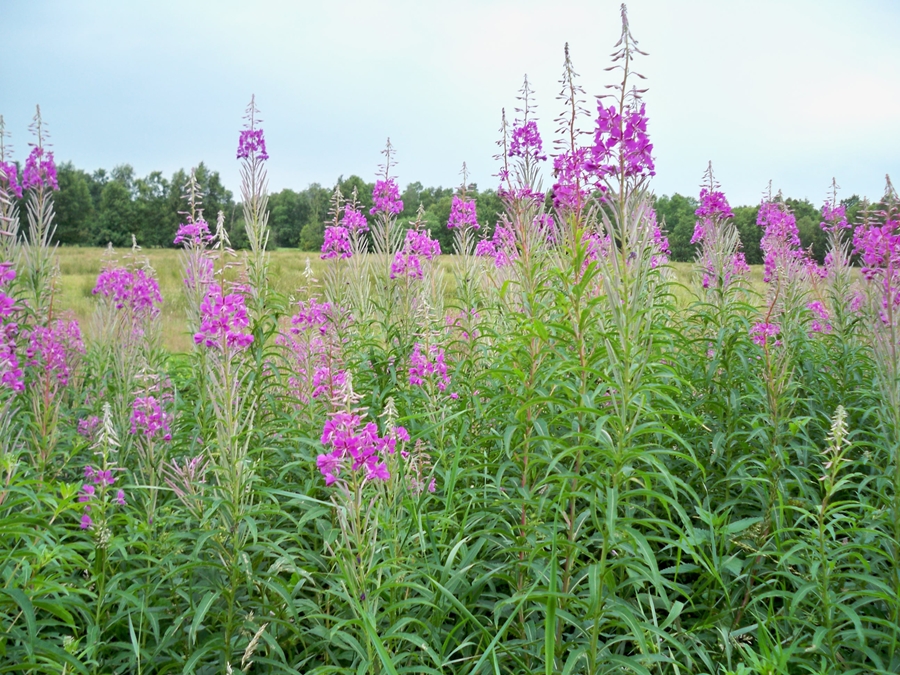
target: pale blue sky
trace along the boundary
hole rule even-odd
[[[611,76],[604,71],[620,29],[618,3],[608,0],[539,2],[526,0],[384,1],[224,1],[0,0],[0,108],[20,160],[27,154],[28,125],[38,102],[49,125],[57,158],[88,170],[130,162],[140,175],[159,169],[167,175],[205,160],[237,195],[239,175],[234,153],[246,103],[254,92],[263,117],[269,152],[270,189],[303,188],[312,181],[331,186],[340,173],[373,179],[387,135],[397,150],[399,181],[454,186],[463,160],[480,187],[492,187],[501,107],[513,108],[525,72],[538,93],[540,126],[547,148],[551,143],[565,41],[588,94],[602,93]],[[786,194],[821,202],[834,175],[843,194],[881,195],[885,172],[900,180],[900,3],[891,0],[850,2],[817,0],[634,0],[628,5],[632,32],[648,55],[637,66],[647,76],[649,128],[657,159],[656,193],[694,194],[710,159],[732,204],[755,203],[769,179]]]

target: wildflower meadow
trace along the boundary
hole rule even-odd
[[[140,247],[109,250],[91,291],[93,317],[86,327],[60,309],[54,209],[57,178],[45,121],[38,109],[23,170],[13,161],[9,132],[0,131],[0,673],[165,673],[750,675],[900,672],[900,199],[888,179],[884,195],[850,223],[835,182],[822,206],[821,225],[830,245],[823,265],[801,247],[794,215],[773,187],[759,208],[765,284],[754,284],[727,198],[710,165],[698,168],[697,257],[685,284],[668,261],[667,232],[652,210],[653,153],[638,48],[623,5],[621,35],[608,70],[591,67],[589,97],[565,46],[556,119],[539,118],[528,78],[501,121],[496,162],[504,211],[497,223],[480,223],[465,173],[450,210],[451,252],[432,237],[423,211],[406,223],[396,176],[403,150],[386,143],[369,209],[336,189],[316,270],[309,264],[290,293],[275,289],[269,240],[266,136],[254,98],[236,137],[246,251],[232,251],[225,214],[204,212],[204,194],[193,174],[184,187],[179,251],[185,351],[164,347],[159,276]]]

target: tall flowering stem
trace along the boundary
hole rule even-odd
[[[5,123],[2,115],[0,115],[0,260],[15,260],[17,256],[17,243],[19,228],[19,218],[17,200],[22,198],[23,192],[19,178],[17,165],[11,161],[11,155],[12,147],[6,142],[9,135],[5,128]]]
[[[370,211],[373,220],[371,234],[374,257],[376,283],[387,287],[395,255],[402,246],[404,234],[397,224],[397,216],[403,209],[403,202],[400,198],[398,184],[390,172],[396,164],[393,147],[388,137],[383,153],[385,157],[384,163],[380,166],[381,174],[376,181],[372,195],[374,204]]]
[[[560,92],[556,99],[563,101],[563,110],[556,119],[561,135],[555,142],[556,153],[553,160],[553,173],[555,181],[551,189],[554,207],[557,211],[559,223],[566,226],[569,234],[568,240],[573,247],[577,239],[576,233],[583,225],[582,216],[589,194],[588,178],[586,174],[587,148],[581,142],[582,137],[589,133],[582,128],[583,121],[589,117],[584,90],[577,82],[578,75],[571,60],[568,43],[565,43],[563,73],[560,82]]]
[[[199,329],[200,317],[200,305],[208,288],[214,282],[214,261],[210,248],[215,239],[203,214],[202,200],[203,196],[196,178],[194,168],[185,186],[183,198],[187,201],[188,210],[180,213],[186,222],[180,224],[173,243],[182,247],[180,254],[185,297],[188,329],[193,333]]]
[[[894,564],[891,582],[894,598],[900,597],[900,503],[900,198],[887,175],[885,191],[877,210],[866,214],[864,221],[856,227],[854,234],[854,252],[858,254],[864,282],[865,301],[861,308],[869,339],[874,355],[876,380],[881,396],[881,422],[884,428],[887,445],[887,465],[884,470],[891,480],[891,493],[888,499],[893,536],[888,549]],[[891,620],[896,625],[900,624],[900,603],[894,602],[891,611]]]
[[[241,162],[241,190],[243,206],[244,225],[250,246],[247,266],[248,270],[250,310],[251,317],[255,322],[259,322],[266,317],[266,301],[268,293],[268,267],[269,261],[266,249],[269,237],[268,216],[267,174],[264,163],[268,158],[263,130],[258,126],[262,121],[259,117],[259,111],[256,107],[254,95],[248,105],[245,116],[245,128],[240,134],[237,157]]]
[[[411,440],[408,432],[389,418],[382,436],[375,421],[366,421],[366,408],[357,407],[358,397],[353,390],[350,374],[333,401],[335,409],[324,423],[321,436],[323,452],[317,456],[316,463],[334,505],[341,535],[330,547],[351,599],[351,604],[360,619],[377,612],[380,594],[376,579],[379,559],[386,547],[394,547],[394,555],[399,555],[391,529],[401,514],[394,512],[397,507],[399,494],[411,488],[410,473],[412,461],[404,445]],[[367,647],[370,663],[376,659],[371,638],[364,630],[359,637]]]
[[[55,246],[50,244],[55,231],[52,192],[59,190],[53,153],[49,152],[48,133],[38,105],[31,127],[35,140],[26,162],[23,174],[22,186],[27,193],[27,210],[28,234],[22,245],[19,269],[22,287],[30,307],[34,314],[36,323],[46,325],[51,319],[55,272],[54,260]]]
[[[289,327],[283,329],[278,338],[278,343],[284,346],[291,371],[287,381],[295,409],[304,421],[311,423],[324,411],[330,411],[332,401],[345,384],[346,372],[343,354],[349,320],[347,315],[327,302],[320,302],[312,295],[308,300],[297,302],[296,313],[291,317]]]
[[[890,430],[894,443],[900,444],[900,199],[888,177],[884,196],[877,211],[867,215],[865,221],[856,227],[853,239],[854,251],[859,257],[865,292],[865,304],[861,307],[875,357],[877,380],[884,404],[885,424]],[[900,466],[899,455],[895,454],[893,462]]]
[[[852,309],[857,299],[861,297],[851,265],[851,257],[852,237],[847,235],[852,226],[848,223],[845,206],[838,202],[837,195],[839,187],[833,178],[828,198],[822,208],[820,227],[826,232],[828,243],[828,251],[824,261],[825,283],[825,298],[816,298],[817,307],[813,310],[816,314],[812,330],[816,332],[828,332],[832,330],[843,339],[849,338],[854,321],[854,313]]]
[[[127,463],[131,447],[129,431],[132,402],[141,376],[161,371],[164,355],[161,345],[161,323],[159,319],[163,300],[155,274],[148,259],[141,257],[139,248],[135,245],[130,256],[120,262],[111,246],[92,293],[95,299],[91,343],[92,363],[106,399],[110,402],[113,422],[124,445],[123,454]]]
[[[26,392],[31,403],[33,418],[33,438],[34,456],[40,470],[44,471],[48,465],[58,440],[59,411],[70,380],[75,378],[81,358],[85,351],[78,322],[73,319],[58,319],[47,326],[36,326],[26,332],[27,344],[24,363],[26,370]]]
[[[246,518],[255,501],[254,483],[255,469],[250,454],[251,435],[262,397],[253,384],[259,369],[251,349],[258,336],[252,332],[254,325],[252,314],[253,290],[244,284],[227,282],[225,273],[233,253],[220,211],[210,255],[214,261],[214,281],[207,286],[199,307],[199,327],[193,337],[195,345],[194,359],[202,384],[206,407],[210,414],[208,425],[212,430],[206,441],[205,451],[213,478],[211,489],[214,507],[207,515],[217,530],[216,552],[228,572],[223,592],[227,609],[221,658],[228,663],[232,655],[234,635],[239,623],[236,617],[238,592],[242,578],[238,568],[249,533]]]
[[[700,193],[700,204],[695,213],[697,218],[691,244],[700,244],[696,262],[700,285],[721,314],[724,308],[729,289],[735,284],[741,281],[750,270],[741,248],[740,235],[732,221],[733,213],[729,204],[714,176],[710,161]]]
[[[167,448],[172,438],[171,428],[172,416],[166,409],[173,404],[173,397],[167,386],[167,381],[157,377],[155,382],[149,382],[145,390],[135,397],[132,406],[130,433],[135,440],[137,449],[138,465],[135,473],[138,479],[136,482],[147,489],[145,504],[148,523],[154,525],[159,491],[163,484],[164,469],[168,461]]]
[[[456,259],[454,274],[456,278],[457,296],[465,309],[471,309],[478,304],[477,291],[481,283],[478,272],[479,264],[475,256],[477,244],[476,234],[480,228],[477,218],[476,200],[467,198],[468,170],[464,161],[461,171],[462,182],[452,199],[451,210],[447,225],[453,232],[453,249]]]
[[[804,314],[809,293],[810,281],[819,275],[818,267],[802,249],[795,217],[779,195],[773,199],[770,185],[767,196],[760,205],[756,224],[764,229],[760,245],[764,256],[764,280],[769,286],[770,307],[780,322],[792,333]]]
[[[79,527],[90,534],[94,547],[93,566],[90,572],[90,579],[96,595],[93,620],[101,639],[104,631],[105,616],[109,601],[106,592],[110,571],[109,559],[116,517],[128,507],[128,496],[123,488],[116,485],[122,469],[118,458],[119,441],[112,422],[112,413],[109,405],[105,403],[97,440],[92,447],[96,460],[85,466],[78,502],[84,504]]]

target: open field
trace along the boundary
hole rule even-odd
[[[107,253],[105,248],[60,247],[58,251],[60,279],[58,285],[57,307],[76,316],[85,334],[90,336],[94,304],[93,289]],[[189,350],[192,341],[184,323],[184,303],[182,291],[182,275],[179,250],[173,249],[148,249],[140,251],[138,255],[147,258],[156,272],[164,301],[161,316],[165,346],[172,351],[181,352]],[[303,274],[308,259],[316,279],[322,279],[326,263],[320,260],[318,254],[291,249],[271,251],[270,282],[278,293],[291,298],[303,284]],[[689,263],[670,263],[677,284],[689,285],[692,265]],[[753,266],[751,272],[751,280],[755,288],[762,289],[762,266]],[[442,255],[438,264],[446,273],[452,269],[454,255]],[[676,295],[685,302],[690,294],[676,287]],[[126,249],[115,252],[120,261],[131,252]],[[238,261],[243,253],[238,252]]]

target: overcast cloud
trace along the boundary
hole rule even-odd
[[[331,185],[339,175],[357,174],[372,181],[388,135],[397,151],[399,183],[454,186],[463,160],[480,188],[492,187],[501,107],[511,110],[525,73],[538,94],[538,114],[546,148],[550,146],[560,105],[556,98],[565,41],[588,94],[602,93],[611,76],[604,71],[620,30],[618,1],[409,1],[256,2],[0,0],[0,108],[20,161],[27,154],[28,126],[38,102],[50,129],[56,157],[90,171],[129,162],[141,176],[158,169],[166,175],[205,161],[237,195],[239,176],[234,154],[244,109],[253,93],[262,112],[269,153],[270,190],[305,188],[311,181]],[[649,88],[645,97],[657,162],[656,193],[694,194],[710,159],[732,204],[756,203],[769,180],[786,194],[821,202],[834,175],[844,195],[881,196],[886,172],[900,179],[900,6],[891,0],[850,2],[815,0],[635,0],[628,5],[632,32],[648,55],[637,62]]]

